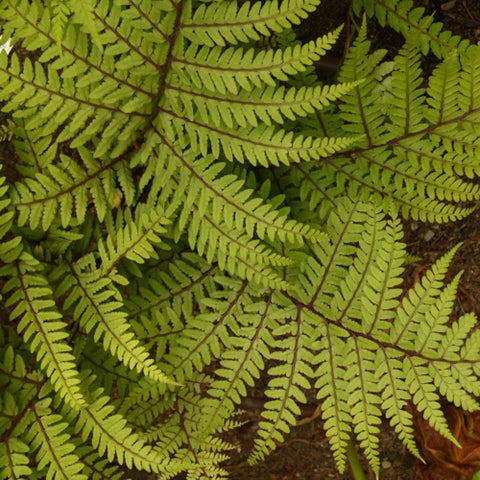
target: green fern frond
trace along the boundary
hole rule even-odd
[[[398,137],[407,137],[416,131],[425,129],[427,125],[424,121],[424,97],[425,91],[421,86],[422,80],[420,64],[420,53],[414,48],[406,44],[396,58],[395,67],[392,73],[391,84],[389,90],[392,94],[392,98],[389,103],[389,108],[388,113],[392,123],[390,127],[390,133]],[[433,82],[435,76],[432,76],[430,81]]]
[[[203,302],[207,308],[206,312],[188,319],[179,335],[177,335],[171,345],[170,350],[164,357],[164,361],[170,366],[163,369],[170,375],[175,375],[179,382],[183,382],[185,377],[192,375],[193,369],[201,371],[201,366],[210,363],[213,356],[217,357],[224,348],[230,346],[231,341],[230,330],[236,330],[238,326],[236,317],[242,310],[243,305],[248,303],[250,299],[248,293],[248,282],[233,281],[219,275],[214,279],[217,283],[224,282],[224,287],[228,286],[228,291],[218,291],[217,295],[209,299],[204,299]]]
[[[388,222],[386,230],[371,212],[363,218],[366,224],[360,236],[354,257],[341,262],[338,252],[346,248],[351,249],[351,242],[343,243],[358,232],[351,220],[365,209],[360,204],[340,214],[341,223],[337,230],[341,235],[334,243],[333,258],[315,247],[319,265],[311,264],[305,271],[310,281],[301,283],[314,295],[302,304],[320,321],[323,347],[317,358],[318,368],[316,373],[319,398],[324,399],[322,413],[337,463],[341,469],[345,464],[345,451],[351,424],[373,468],[378,471],[378,426],[381,410],[385,411],[392,425],[412,453],[418,455],[413,436],[413,425],[411,416],[405,409],[408,399],[413,402],[433,427],[449,439],[453,438],[441,411],[437,389],[457,404],[470,410],[476,408],[476,403],[469,394],[474,387],[465,388],[459,380],[463,372],[466,377],[473,375],[469,367],[463,367],[463,356],[447,359],[440,345],[448,345],[459,334],[464,338],[472,327],[472,317],[463,319],[465,329],[460,333],[457,323],[448,328],[448,319],[453,306],[452,301],[458,280],[444,288],[442,283],[455,249],[437,262],[421,281],[415,285],[399,306],[398,299],[404,249],[399,243],[401,232],[399,222]],[[472,356],[479,355],[476,346]],[[476,379],[471,385],[479,385]]]
[[[59,49],[61,48],[61,43],[65,32],[68,19],[72,12],[67,2],[63,1],[53,0],[48,0],[47,4],[51,10],[52,14],[52,31],[54,39],[55,39]]]
[[[83,473],[87,476],[88,479],[97,480],[119,480],[125,475],[118,466],[110,465],[104,458],[100,457],[96,451],[92,448],[84,445],[76,450],[84,465]]]
[[[49,408],[38,401],[33,410],[33,414],[35,418],[32,429],[27,433],[26,438],[30,445],[30,452],[37,452],[35,457],[38,470],[44,470],[46,478],[50,477],[65,480],[87,480],[87,476],[81,473],[83,468],[83,464],[75,453],[71,453],[75,450],[75,444],[72,442],[69,434],[65,432],[67,425],[62,419],[61,415],[51,414],[47,413]]]
[[[299,23],[300,19],[304,18],[317,7],[320,2],[316,0],[305,2],[292,1],[279,3],[272,1],[251,3],[247,2],[239,4],[237,2],[202,4],[197,8],[192,17],[185,20],[180,26],[182,34],[191,41],[195,43],[201,43],[208,46],[218,45],[225,46],[226,42],[233,44],[244,43],[250,40],[258,40],[275,32],[281,31],[293,24]],[[225,19],[230,20],[226,24]]]
[[[3,294],[10,294],[5,305],[13,308],[10,317],[11,321],[18,321],[18,331],[23,333],[23,340],[29,344],[30,351],[35,354],[41,368],[49,378],[56,391],[75,408],[83,407],[86,403],[80,388],[80,381],[71,348],[65,340],[68,335],[66,331],[67,325],[61,319],[61,314],[56,310],[52,290],[39,268],[38,262],[25,252],[20,259],[8,269],[11,277],[2,290]]]
[[[376,137],[380,138],[385,134],[387,107],[383,97],[384,92],[378,82],[382,80],[385,72],[380,63],[387,51],[383,50],[377,50],[369,55],[370,43],[366,38],[367,32],[365,23],[364,23],[355,42],[350,49],[345,62],[340,71],[339,81],[358,82],[355,88],[346,94],[345,99],[348,103],[340,106],[343,118],[346,122],[344,129],[352,133],[365,135],[360,144],[364,146],[371,145]]]
[[[57,278],[62,272],[64,276],[56,291],[57,296],[67,294],[63,306],[65,312],[72,312],[73,317],[83,331],[93,333],[93,338],[95,342],[103,338],[103,348],[115,356],[130,369],[134,369],[160,382],[172,382],[155,365],[148,352],[134,336],[126,320],[127,314],[121,310],[122,304],[118,299],[119,294],[108,277],[102,277],[99,272],[94,266],[94,260],[91,256],[84,259],[74,266],[70,266],[70,272],[62,269],[54,274]]]
[[[208,205],[213,209],[213,218],[223,218],[228,229],[241,228],[251,237],[255,234],[261,239],[268,238],[273,241],[277,238],[282,242],[288,241],[293,242],[302,242],[303,237],[313,241],[320,241],[325,237],[322,233],[288,218],[270,205],[266,204],[259,198],[252,195],[253,191],[249,189],[241,189],[243,182],[232,175],[226,175],[219,178],[215,178],[222,165],[214,164],[213,168],[205,160],[185,164],[193,177],[189,187],[189,194],[184,209],[196,196],[200,196],[201,207],[199,211],[205,211]]]
[[[112,414],[114,409],[109,400],[100,390],[92,393],[92,400],[88,406],[80,411],[76,425],[76,429],[80,430],[84,441],[92,434],[92,445],[101,456],[105,455],[109,461],[115,460],[121,465],[125,465],[129,468],[135,467],[140,470],[158,472],[162,469],[164,462],[161,456],[150,447],[144,444],[137,435],[126,425],[126,421],[120,414]]]
[[[218,435],[238,425],[237,408],[259,378],[265,378],[267,398],[250,462],[263,459],[296,423],[307,395],[316,395],[335,461],[343,472],[350,440],[357,440],[374,472],[379,473],[379,424],[383,414],[411,453],[417,455],[410,404],[443,436],[453,439],[440,407],[443,398],[468,411],[477,410],[480,393],[480,336],[473,313],[452,321],[450,317],[460,276],[443,285],[455,249],[441,259],[404,296],[400,288],[406,255],[399,215],[435,221],[456,220],[470,213],[480,199],[478,129],[480,118],[480,48],[450,37],[407,0],[355,0],[354,7],[389,22],[406,36],[406,44],[387,62],[385,50],[371,52],[364,22],[333,84],[321,82],[315,73],[316,63],[339,38],[340,28],[302,46],[290,29],[318,5],[318,0],[291,0],[262,2],[133,0],[58,1],[6,0],[0,3],[3,33],[23,46],[10,56],[0,54],[0,98],[18,158],[9,159],[8,180],[0,179],[0,271],[6,318],[0,324],[0,477],[119,479],[125,467],[149,471],[167,480],[182,472],[190,479],[227,477],[222,465],[231,446]],[[428,77],[422,72],[422,54],[432,49],[442,60]]]
[[[22,242],[22,238],[19,236],[10,236],[9,233],[10,233],[14,218],[14,213],[8,207],[10,206],[11,202],[8,197],[8,186],[4,185],[5,181],[5,177],[1,176],[0,179],[0,241],[1,239],[0,248],[0,260],[6,263],[10,263],[16,260],[20,255],[23,249]]]
[[[0,444],[0,478],[4,479],[17,478],[21,478],[32,474],[33,472],[29,466],[30,460],[27,456],[29,452],[29,447],[17,438],[13,437]]]
[[[460,247],[458,245],[436,262],[422,279],[421,282],[417,282],[407,297],[405,296],[400,307],[397,312],[393,323],[390,330],[390,340],[394,343],[399,343],[405,348],[414,350],[416,345],[416,339],[420,325],[419,323],[431,308],[431,298],[440,294],[442,283],[445,277],[449,265],[455,252]]]
[[[44,167],[44,173],[37,173],[34,178],[27,178],[22,182],[17,183],[11,194],[13,206],[17,208],[19,213],[19,225],[28,223],[33,230],[39,226],[45,231],[49,229],[52,224],[61,224],[64,228],[69,226],[75,218],[80,222],[84,221],[89,203],[90,195],[99,218],[103,220],[108,211],[113,208],[115,195],[118,189],[117,185],[121,185],[124,196],[130,203],[133,194],[130,178],[123,173],[122,158],[111,161],[97,161],[85,148],[79,148],[79,152],[83,161],[84,166],[69,157],[61,155],[62,162],[61,166],[49,164]]]
[[[94,0],[87,0],[80,2],[72,1],[68,2],[73,14],[73,21],[79,23],[86,28],[89,34],[91,35],[93,44],[100,50],[104,49],[103,48],[103,44],[101,40],[99,35],[97,26],[95,24],[95,12],[94,10],[95,4]]]
[[[287,119],[294,120],[300,116],[304,116],[315,111],[319,111],[327,105],[346,93],[358,83],[344,83],[337,85],[330,85],[293,88],[278,87],[256,88],[250,91],[241,89],[237,95],[233,95],[216,93],[208,95],[190,85],[173,86],[166,90],[165,97],[170,104],[181,102],[189,120],[193,120],[195,116],[194,112],[197,110],[202,124],[208,124],[217,127],[226,126],[233,129],[236,124],[242,128],[251,127],[256,127],[260,124],[269,125],[273,123],[282,123]]]
[[[435,429],[448,438],[452,438],[440,408],[438,390],[457,404],[470,410],[478,407],[470,395],[479,385],[465,357],[478,358],[479,350],[472,342],[469,333],[473,325],[473,317],[465,317],[461,328],[455,323],[449,327],[447,322],[453,306],[452,301],[459,278],[443,289],[442,282],[455,249],[437,262],[420,283],[416,284],[400,305],[398,299],[405,254],[401,239],[400,222],[391,220],[384,224],[379,211],[375,212],[360,202],[352,203],[346,200],[336,214],[331,216],[329,232],[332,239],[331,246],[319,244],[311,249],[316,259],[308,256],[299,279],[300,291],[296,293],[283,292],[291,318],[275,329],[285,352],[278,348],[280,364],[270,369],[272,401],[266,403],[264,416],[268,421],[263,423],[251,460],[255,461],[275,446],[273,439],[280,441],[299,412],[297,404],[304,398],[301,388],[308,388],[311,379],[316,379],[315,387],[322,402],[322,414],[337,464],[341,470],[345,465],[347,443],[352,432],[356,435],[373,469],[379,471],[378,448],[378,428],[383,410],[402,440],[413,453],[419,455],[414,441],[412,419],[406,408],[408,400],[412,401]],[[454,351],[459,352],[458,342],[464,343],[462,355],[451,353],[447,359],[444,354],[449,345],[455,344]],[[234,386],[238,380],[231,370],[228,377],[233,399],[238,399]],[[304,341],[310,346],[301,348],[290,343]],[[319,365],[314,373],[310,368],[309,363]],[[297,355],[307,355],[303,363]],[[297,311],[296,322],[290,321]],[[289,368],[297,364],[298,371]]]
[[[434,22],[433,17],[424,15],[425,9],[422,7],[415,7],[413,0],[354,0],[352,4],[354,11],[357,15],[363,10],[367,15],[371,17],[375,15],[379,22],[383,26],[388,25],[404,35],[406,39],[414,41],[417,46],[425,56],[431,50],[437,57],[443,58],[456,50],[461,51],[465,50],[468,46],[469,42],[457,35],[452,35],[451,31],[443,30],[442,22]]]
[[[26,130],[24,119],[18,119],[12,126],[13,144],[20,161],[16,166],[17,170],[26,177],[34,177],[36,173],[39,173],[49,165],[52,164],[57,152],[57,144],[53,142],[51,136],[42,136],[38,131],[32,130]]]
[[[164,227],[170,223],[169,212],[165,212],[163,208],[152,205],[140,204],[133,215],[131,210],[119,211],[107,237],[105,241],[101,240],[98,244],[98,248],[104,274],[109,275],[119,262],[123,259],[140,264],[151,258],[157,258],[156,249],[168,248],[162,239],[162,235],[168,230]]]
[[[172,66],[173,72],[180,77],[184,76],[198,88],[205,88],[211,92],[238,94],[240,89],[251,90],[255,87],[274,86],[278,80],[283,81],[288,80],[288,76],[303,71],[316,60],[320,58],[337,41],[341,28],[309,43],[283,49],[269,49],[256,52],[253,48],[245,50],[233,47],[228,48],[200,46],[192,43],[182,56],[177,56],[173,59]]]
[[[203,419],[203,428],[206,433],[213,433],[221,426],[226,419],[230,418],[235,410],[235,405],[240,403],[241,397],[246,395],[248,385],[252,386],[256,378],[259,378],[261,372],[265,367],[265,360],[269,358],[271,352],[269,347],[273,342],[272,332],[277,329],[280,315],[273,301],[273,291],[271,291],[265,303],[259,302],[250,305],[247,312],[241,316],[241,327],[238,332],[235,344],[220,356],[220,367],[215,370],[215,379],[210,383],[208,391],[201,408],[206,414]],[[257,322],[258,315],[260,318]]]
[[[467,203],[479,200],[480,191],[476,185],[465,180],[465,176],[471,177],[479,167],[470,155],[476,148],[467,132],[471,123],[477,116],[477,109],[461,110],[461,104],[465,107],[468,101],[466,97],[475,98],[478,93],[470,76],[475,64],[469,67],[469,73],[461,74],[458,57],[454,55],[447,57],[435,70],[430,79],[430,85],[425,92],[419,86],[422,81],[418,50],[408,45],[401,50],[392,65],[379,64],[382,54],[367,55],[369,46],[364,25],[357,40],[352,48],[342,71],[341,81],[359,80],[359,76],[367,75],[368,79],[358,85],[344,96],[345,102],[341,107],[347,133],[363,133],[365,137],[344,153],[334,154],[336,158],[324,160],[316,169],[309,169],[308,177],[316,180],[305,184],[305,194],[323,184],[327,185],[326,198],[334,197],[339,184],[347,188],[351,195],[371,195],[385,206],[386,211],[393,206],[402,215],[425,220],[441,222],[463,217],[472,211]],[[467,78],[466,91],[459,95],[457,78],[463,75]],[[472,61],[472,50],[467,50],[465,65]],[[467,202],[466,206],[453,206],[456,201]],[[325,202],[316,194],[318,201]],[[392,68],[394,72],[385,76]]]
[[[263,125],[256,128],[238,129],[234,132],[221,130],[197,121],[190,121],[184,117],[178,117],[175,113],[171,118],[170,141],[174,141],[174,134],[183,137],[185,132],[190,139],[193,152],[204,155],[211,149],[215,157],[219,157],[220,149],[227,160],[243,163],[248,162],[252,164],[267,167],[271,165],[275,166],[325,157],[334,152],[345,149],[353,143],[359,137],[319,138],[295,135],[291,132],[286,132],[272,126]],[[168,122],[170,114],[166,111],[165,116]]]
[[[277,339],[273,341],[273,346],[277,347],[271,356],[280,364],[270,368],[268,374],[273,377],[268,384],[265,394],[269,399],[266,403],[262,414],[263,420],[259,422],[259,428],[254,448],[249,458],[249,463],[253,464],[264,458],[267,453],[276,447],[275,442],[284,442],[284,433],[289,433],[289,425],[295,424],[295,416],[300,414],[299,403],[306,403],[306,398],[304,391],[311,387],[310,379],[315,375],[310,365],[314,362],[314,358],[307,345],[311,346],[312,334],[312,326],[307,322],[302,321],[302,311],[299,307],[296,312],[291,308],[291,318],[286,322],[276,328],[272,333]],[[288,338],[282,338],[285,334]]]

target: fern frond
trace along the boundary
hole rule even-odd
[[[341,28],[303,46],[298,45],[279,50],[270,49],[256,52],[253,48],[244,50],[233,46],[228,48],[200,46],[192,43],[183,55],[175,57],[172,62],[172,69],[179,77],[186,76],[197,88],[205,88],[209,91],[213,92],[237,94],[240,89],[252,90],[253,87],[262,87],[266,85],[275,85],[277,80],[284,81],[288,80],[288,76],[305,70],[306,66],[310,65],[321,57],[337,41]]]
[[[341,79],[345,81],[355,81],[365,74],[368,78],[344,96],[346,103],[341,106],[343,118],[348,122],[344,127],[348,133],[364,133],[365,137],[357,142],[355,147],[326,160],[308,172],[309,178],[315,178],[315,182],[306,182],[304,195],[323,183],[326,187],[326,198],[334,197],[339,184],[348,189],[351,195],[370,195],[383,204],[386,211],[393,207],[397,212],[424,220],[443,222],[463,217],[472,211],[468,203],[479,200],[480,191],[476,185],[465,180],[466,176],[471,177],[478,169],[469,152],[477,150],[467,132],[472,121],[476,122],[477,108],[462,112],[460,105],[466,106],[476,95],[476,85],[469,76],[473,65],[469,66],[470,73],[465,73],[466,92],[458,94],[459,61],[455,55],[447,57],[431,75],[429,88],[425,91],[419,88],[422,79],[418,51],[409,45],[404,47],[391,65],[379,64],[381,57],[378,53],[367,55],[369,46],[364,26],[343,67]],[[465,64],[470,65],[472,51],[467,50]],[[466,206],[455,206],[452,202],[467,202]],[[385,76],[390,70],[393,65],[391,76]]]
[[[475,410],[480,392],[480,335],[474,314],[449,320],[460,276],[444,286],[447,269],[455,249],[441,259],[403,297],[400,288],[406,255],[399,214],[438,222],[462,218],[480,201],[480,187],[472,179],[480,174],[478,130],[480,119],[480,50],[445,34],[407,0],[355,0],[405,34],[407,42],[390,62],[383,50],[371,52],[364,22],[334,85],[320,83],[314,65],[339,38],[340,28],[302,46],[288,29],[315,8],[319,0],[248,1],[64,0],[6,0],[0,3],[3,31],[28,52],[0,55],[0,98],[19,160],[6,181],[0,178],[0,273],[7,317],[0,325],[0,477],[119,479],[125,466],[171,478],[182,472],[188,479],[220,479],[228,475],[220,465],[230,447],[218,434],[237,425],[236,408],[260,376],[265,376],[267,398],[250,462],[264,458],[295,424],[307,390],[314,390],[337,466],[344,471],[348,441],[356,439],[376,474],[379,469],[379,424],[383,413],[408,449],[418,457],[408,405],[413,405],[442,435],[453,439],[440,407],[442,397],[467,410]],[[431,49],[442,59],[428,79],[422,72],[421,53]],[[279,37],[262,43],[262,36]]]
[[[119,294],[108,277],[102,277],[99,272],[94,266],[94,260],[90,255],[90,258],[85,258],[76,265],[69,266],[69,271],[63,271],[65,276],[57,288],[56,295],[63,295],[67,293],[63,306],[65,312],[73,311],[72,316],[84,332],[93,334],[94,342],[103,339],[103,348],[113,354],[130,369],[134,369],[160,382],[170,382],[166,375],[157,368],[148,352],[134,336],[126,319],[127,314],[121,310],[122,303],[118,301]]]
[[[225,46],[226,42],[234,44],[251,40],[258,40],[275,32],[281,31],[290,25],[299,23],[300,19],[304,18],[318,6],[319,0],[310,0],[306,2],[299,2],[295,0],[279,3],[272,1],[251,3],[247,2],[239,4],[235,2],[212,4],[202,4],[197,8],[192,17],[185,20],[180,26],[182,35],[195,43],[199,43],[209,46],[217,45]]]
[[[24,252],[20,260],[10,267],[11,278],[4,286],[2,292],[10,295],[5,305],[13,308],[10,316],[11,320],[18,322],[18,331],[23,333],[24,342],[28,342],[31,352],[35,354],[41,368],[49,378],[56,391],[75,409],[85,406],[86,402],[80,389],[80,381],[71,348],[65,340],[68,336],[66,329],[67,325],[61,320],[62,316],[56,309],[52,290],[42,272],[38,270],[38,262]]]
[[[239,404],[242,396],[245,396],[247,387],[252,385],[265,366],[265,361],[270,355],[270,346],[273,342],[272,333],[278,328],[279,314],[272,299],[273,291],[271,291],[265,303],[261,302],[249,306],[248,312],[241,316],[242,328],[238,331],[235,344],[220,356],[220,367],[215,370],[215,377],[211,383],[201,408],[206,414],[203,419],[205,433],[213,433],[234,413],[235,404]]]
[[[400,437],[412,453],[419,455],[414,441],[412,419],[406,408],[409,401],[413,402],[432,426],[447,438],[453,439],[440,407],[438,392],[470,411],[478,406],[471,395],[480,387],[469,362],[480,357],[479,347],[473,343],[478,336],[471,334],[474,317],[468,316],[448,327],[458,278],[444,288],[443,281],[455,249],[439,260],[399,303],[402,264],[405,257],[404,247],[401,243],[401,228],[398,220],[383,223],[380,211],[374,212],[360,202],[343,201],[340,208],[330,216],[329,232],[333,242],[329,245],[316,245],[302,267],[298,283],[301,293],[282,293],[302,314],[301,318],[314,328],[312,349],[318,351],[312,361],[318,366],[314,375],[318,398],[322,400],[322,415],[338,467],[344,469],[347,443],[352,430],[365,452],[371,466],[378,472],[378,424],[383,410]],[[297,392],[293,399],[302,399]],[[295,377],[289,376],[292,383]]]
[[[169,217],[171,213],[167,212],[162,208],[154,205],[140,204],[135,211],[134,217],[131,210],[119,211],[116,216],[115,225],[111,227],[108,235],[104,241],[100,240],[98,244],[98,248],[104,274],[109,275],[118,263],[123,259],[138,263],[142,263],[151,258],[157,258],[156,248],[168,248],[161,238],[166,231],[165,226],[170,223]]]
[[[241,189],[243,182],[233,175],[226,175],[218,178],[218,172],[223,166],[215,163],[212,167],[206,160],[187,163],[185,158],[185,166],[192,175],[185,207],[196,197],[200,197],[201,205],[200,211],[208,211],[207,206],[213,210],[212,215],[213,219],[223,218],[228,229],[237,228],[244,230],[250,237],[255,234],[261,239],[267,238],[273,241],[277,238],[282,242],[288,241],[293,242],[302,242],[303,237],[313,241],[320,241],[325,237],[321,232],[286,217],[259,198],[252,195],[253,191],[249,189]],[[184,221],[181,215],[180,222]]]
[[[103,45],[99,35],[97,26],[95,24],[95,19],[94,4],[93,0],[86,0],[82,2],[71,1],[69,2],[73,15],[73,21],[79,23],[86,28],[88,32],[92,37],[92,41],[96,47],[100,50],[102,50]]]
[[[185,131],[190,138],[193,152],[204,155],[211,149],[216,157],[222,152],[226,159],[230,161],[237,161],[241,163],[249,162],[253,165],[260,165],[266,167],[270,165],[276,166],[304,160],[319,159],[337,151],[345,149],[355,141],[357,137],[322,138],[306,137],[281,130],[272,126],[263,125],[256,128],[238,129],[234,132],[221,130],[197,121],[190,121],[184,117],[166,112],[164,121],[172,121],[172,128],[176,134],[183,136]],[[174,137],[169,138],[173,141]]]
[[[17,438],[6,439],[5,442],[0,443],[0,479],[9,479],[24,478],[33,473],[29,466],[30,460],[27,455],[30,450],[28,446]]]
[[[67,2],[55,0],[48,0],[47,3],[52,12],[52,30],[54,39],[55,39],[59,49],[61,48],[61,43],[64,36],[65,31],[69,16],[72,12]]]
[[[113,414],[114,407],[109,404],[109,399],[99,390],[93,393],[94,397],[88,406],[80,411],[76,427],[82,433],[82,437],[85,441],[92,434],[92,445],[101,456],[105,455],[109,461],[115,460],[121,465],[125,465],[129,468],[134,467],[141,470],[157,472],[161,469],[164,462],[160,455],[156,454],[151,447],[146,446],[140,439],[126,424],[126,420],[120,414]]]
[[[404,35],[407,40],[413,41],[425,56],[431,50],[438,58],[443,58],[451,53],[455,50],[462,51],[468,47],[469,42],[457,35],[453,36],[451,32],[446,30],[442,30],[443,26],[441,22],[434,22],[433,17],[424,15],[425,9],[421,7],[414,7],[414,2],[411,0],[354,0],[353,5],[354,12],[358,15],[363,9],[367,15],[371,17],[375,15],[382,26],[388,25]]]
[[[73,451],[75,450],[75,444],[71,442],[70,435],[65,432],[67,425],[62,419],[60,415],[41,413],[46,408],[39,401],[32,410],[35,417],[32,430],[26,435],[30,445],[31,452],[37,452],[36,457],[37,467],[40,471],[46,469],[46,478],[53,478],[65,480],[87,480],[87,476],[81,473],[83,466],[78,457]]]
[[[13,225],[14,213],[8,208],[11,202],[8,197],[8,186],[4,185],[6,177],[0,176],[0,241],[1,239],[0,248],[0,260],[6,263],[10,263],[16,260],[20,255],[23,249],[22,240],[21,236],[13,236],[11,239],[9,234]]]
[[[191,376],[194,370],[202,371],[202,365],[208,365],[213,357],[217,357],[224,348],[230,346],[231,342],[230,330],[236,330],[238,326],[236,317],[243,311],[242,307],[250,301],[248,293],[248,282],[233,281],[219,275],[215,280],[223,283],[225,289],[228,285],[228,290],[222,291],[218,290],[216,295],[203,301],[208,308],[206,312],[188,319],[181,332],[171,343],[170,351],[164,356],[164,360],[170,366],[163,369],[170,375],[175,375],[179,382],[183,382],[186,376]],[[176,313],[172,311],[170,315]]]
[[[455,252],[459,248],[459,244],[457,246],[437,261],[422,279],[421,282],[417,282],[407,297],[405,296],[396,314],[390,330],[390,340],[394,343],[399,343],[408,349],[414,350],[417,343],[416,339],[421,320],[430,310],[432,297],[439,295],[449,265]]]
[[[57,151],[57,144],[52,142],[52,136],[42,136],[39,131],[31,130],[26,130],[24,119],[18,119],[12,126],[13,144],[20,161],[16,166],[17,170],[26,177],[33,177],[44,169],[54,161]]]
[[[59,222],[64,228],[69,226],[74,218],[83,223],[89,204],[90,197],[93,201],[98,217],[103,221],[107,212],[113,208],[116,191],[121,187],[127,201],[131,201],[133,193],[129,177],[124,177],[123,172],[122,158],[108,161],[98,161],[84,148],[78,149],[85,167],[71,158],[61,154],[62,166],[48,164],[42,173],[37,173],[34,178],[27,178],[22,182],[16,183],[11,195],[13,206],[19,210],[19,225],[28,223],[33,230],[39,226],[45,231],[49,229],[52,224]]]
[[[422,81],[420,63],[420,53],[414,48],[407,43],[396,58],[395,67],[392,74],[390,90],[392,96],[389,107],[388,113],[392,123],[390,127],[390,132],[398,137],[406,137],[410,134],[416,131],[423,130],[427,126],[424,120],[424,104],[425,100],[424,96],[425,90],[420,87]],[[432,75],[431,82],[435,79]]]
[[[381,412],[377,405],[381,402],[378,392],[378,387],[374,360],[376,355],[373,346],[368,339],[354,337],[347,342],[348,353],[344,361],[346,369],[345,379],[347,383],[348,402],[355,434],[374,472],[378,475],[380,467],[379,452],[379,440],[378,435],[380,431],[378,426],[381,422]]]
[[[421,457],[415,441],[412,415],[405,407],[410,397],[408,386],[405,382],[404,378],[402,361],[396,357],[393,350],[382,348],[378,350],[376,364],[379,381],[378,385],[379,389],[382,393],[382,400],[381,407],[391,424],[394,428],[399,438],[412,454],[419,458]]]
[[[270,400],[266,402],[262,414],[263,420],[259,422],[258,436],[253,450],[248,461],[252,464],[264,458],[267,453],[276,447],[275,441],[284,442],[283,434],[289,432],[289,425],[295,424],[295,416],[300,414],[299,403],[306,403],[304,391],[310,388],[310,380],[314,373],[310,365],[315,360],[306,344],[311,343],[312,333],[308,331],[312,327],[306,322],[302,322],[302,311],[299,307],[296,312],[292,309],[291,315],[297,315],[274,330],[272,334],[278,337],[272,344],[278,348],[272,356],[281,363],[269,369],[268,373],[273,377],[268,384],[265,394]],[[286,339],[280,337],[287,335]]]
[[[260,124],[269,125],[273,123],[283,123],[286,119],[293,120],[297,118],[322,109],[327,105],[345,94],[358,84],[353,82],[336,85],[312,86],[296,88],[275,87],[257,88],[250,91],[241,89],[237,95],[222,94],[218,93],[208,95],[189,84],[169,87],[164,94],[169,104],[181,101],[188,120],[192,120],[196,117],[193,111],[197,110],[202,124],[218,127],[225,126],[233,128],[237,125],[243,128],[250,127],[256,127]]]

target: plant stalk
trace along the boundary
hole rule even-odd
[[[352,470],[353,476],[355,480],[368,480],[362,468],[352,437],[351,436],[347,444],[346,451],[347,458],[349,463]]]

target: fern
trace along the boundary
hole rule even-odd
[[[457,50],[462,51],[467,48],[469,41],[458,36],[453,36],[451,32],[447,30],[442,31],[443,27],[442,23],[434,21],[433,17],[424,15],[425,9],[421,7],[415,7],[413,0],[354,0],[352,4],[353,9],[357,14],[362,10],[370,17],[375,15],[379,22],[383,26],[388,25],[403,34],[406,38],[414,40],[417,45],[425,55],[431,50],[437,57],[442,58]]]
[[[412,402],[434,429],[455,442],[440,408],[442,397],[468,411],[478,409],[480,345],[473,313],[450,319],[460,275],[444,286],[447,268],[457,248],[446,254],[406,294],[401,288],[404,263],[411,260],[402,243],[401,217],[440,222],[461,219],[474,209],[480,197],[478,182],[479,48],[451,35],[405,0],[356,0],[352,6],[404,33],[405,43],[392,60],[385,61],[387,50],[372,51],[364,21],[333,84],[322,84],[314,74],[314,64],[341,39],[341,27],[301,45],[290,30],[318,7],[318,0],[292,0],[263,2],[127,0],[77,2],[6,0],[0,4],[3,34],[22,44],[28,55],[0,53],[0,99],[5,118],[1,135],[16,151],[0,180],[0,287],[5,314],[0,321],[0,478],[119,479],[123,466],[154,473],[165,480],[185,471],[189,478],[225,478],[228,472],[220,466],[232,447],[218,435],[239,425],[238,405],[260,378],[266,382],[265,403],[249,463],[261,462],[294,426],[308,392],[316,396],[338,470],[345,470],[347,443],[355,437],[374,471],[380,471],[378,427],[383,414],[409,450],[419,457],[407,402]],[[432,49],[439,63],[428,78],[422,73],[422,56]]]

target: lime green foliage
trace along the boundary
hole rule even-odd
[[[379,22],[383,26],[387,25],[401,33],[407,38],[415,42],[425,56],[430,50],[438,57],[442,58],[455,51],[463,52],[469,46],[469,41],[453,34],[449,31],[443,29],[443,25],[439,22],[435,22],[433,17],[424,14],[425,10],[423,7],[415,7],[413,0],[353,0],[352,4],[353,10],[358,14],[363,11],[370,17],[375,15]]]
[[[249,462],[261,461],[294,426],[308,393],[321,404],[324,424],[338,468],[344,471],[350,439],[355,437],[375,472],[379,473],[379,424],[383,414],[410,451],[418,456],[408,404],[411,400],[434,428],[453,441],[440,407],[442,397],[467,410],[478,409],[480,346],[474,314],[449,321],[459,277],[443,285],[455,249],[443,256],[407,294],[401,291],[403,264],[411,260],[402,243],[401,216],[440,222],[463,218],[480,198],[478,182],[480,83],[479,49],[441,33],[406,2],[354,2],[403,31],[407,42],[392,60],[384,61],[386,50],[372,51],[363,24],[333,84],[320,83],[312,66],[340,39],[341,27],[301,46],[290,29],[318,7],[318,0],[292,0],[251,3],[148,0],[92,0],[88,2],[5,0],[0,5],[4,31],[32,55],[0,54],[0,99],[6,122],[2,130],[16,151],[0,178],[0,270],[3,309],[0,324],[0,478],[120,479],[123,466],[153,472],[165,480],[185,471],[190,479],[227,477],[221,465],[231,447],[218,434],[239,424],[237,408],[259,377],[266,383],[266,402]],[[421,71],[422,55],[429,47],[441,58],[429,79]],[[430,38],[418,40],[418,28]]]

